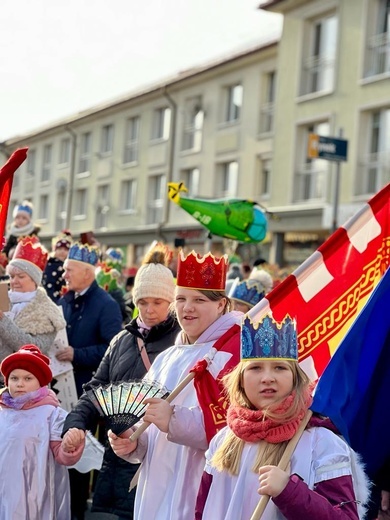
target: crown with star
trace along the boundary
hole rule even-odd
[[[251,361],[265,359],[290,360],[296,361],[298,358],[298,345],[296,325],[296,320],[292,318],[287,314],[281,322],[276,322],[270,314],[263,316],[260,321],[254,323],[248,315],[241,323],[241,361]]]

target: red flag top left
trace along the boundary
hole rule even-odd
[[[27,157],[28,147],[24,148],[21,148],[14,151],[4,166],[0,168],[0,237],[3,237],[5,229],[10,197],[11,193],[14,174]]]

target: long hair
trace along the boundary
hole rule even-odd
[[[264,419],[269,418],[277,421],[281,424],[286,423],[293,419],[306,404],[307,393],[309,392],[310,384],[309,378],[296,361],[286,361],[293,375],[293,383],[294,399],[290,407],[282,414],[276,414],[274,411],[279,403],[274,403],[263,411]],[[245,441],[236,436],[230,429],[224,439],[212,458],[211,463],[218,471],[227,471],[233,475],[238,475],[241,460],[242,452],[245,445]],[[253,410],[257,409],[250,402],[245,393],[243,386],[243,373],[248,363],[241,361],[233,370],[223,378],[225,389],[231,406],[238,406],[247,408]],[[284,441],[280,443],[272,444],[265,441],[260,441],[257,454],[252,470],[257,473],[260,467],[269,464],[274,465],[278,464],[285,449],[288,441]]]

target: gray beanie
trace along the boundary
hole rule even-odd
[[[159,298],[170,302],[174,302],[175,285],[174,278],[171,270],[165,264],[165,252],[161,250],[154,250],[145,258],[135,277],[134,287],[132,291],[133,299],[136,305],[141,298]]]
[[[10,261],[7,267],[8,272],[10,267],[15,267],[27,273],[32,279],[36,284],[37,286],[41,285],[43,273],[40,268],[30,261],[21,259],[22,258],[18,258]]]

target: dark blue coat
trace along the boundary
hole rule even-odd
[[[76,300],[74,296],[74,291],[69,291],[58,301],[58,305],[63,307],[64,315],[67,325],[67,332],[69,345],[74,348],[74,355],[73,364],[78,396],[82,395],[82,385],[90,381],[94,373],[98,367],[111,340],[116,334],[122,330],[122,317],[120,308],[117,302],[94,281],[84,295],[80,295]]]

